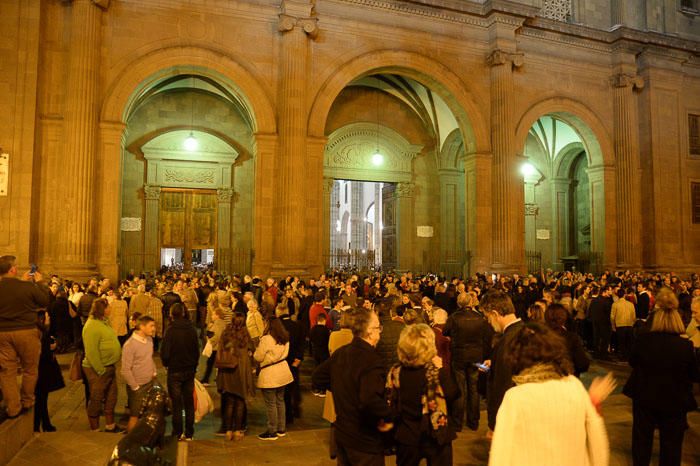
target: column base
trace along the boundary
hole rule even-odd
[[[490,269],[486,272],[492,273],[496,273],[504,275],[520,274],[521,275],[527,273],[526,268],[524,264],[508,264],[492,263]]]
[[[315,272],[317,272],[318,266],[307,264],[291,264],[273,263],[269,269],[268,275],[274,278],[283,278],[287,276],[298,276],[303,279],[306,279],[318,276]]]
[[[87,279],[95,277],[100,274],[95,264],[55,264],[52,269],[46,269],[43,271],[58,275],[61,279],[69,279],[79,281],[87,281]],[[41,264],[40,269],[41,271]]]

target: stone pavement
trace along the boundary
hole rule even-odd
[[[214,436],[220,422],[218,410],[207,416],[196,426],[195,441],[189,444],[189,464],[194,466],[215,465],[259,465],[263,464],[321,466],[336,464],[328,458],[328,425],[321,417],[323,400],[310,394],[310,379],[311,363],[308,359],[302,369],[303,405],[303,418],[288,427],[288,436],[273,442],[260,442],[255,436],[265,429],[265,411],[260,394],[249,405],[249,434],[239,442],[227,441],[223,438]],[[66,373],[67,388],[51,394],[49,402],[52,421],[59,432],[38,434],[14,459],[8,466],[23,466],[47,464],[54,466],[81,466],[104,465],[120,436],[113,434],[89,432],[84,410],[83,384],[69,382]],[[625,365],[608,363],[594,363],[591,371],[582,379],[587,385],[593,376],[612,370],[616,373],[620,386],[603,407],[611,447],[611,466],[631,465],[631,401],[619,392],[630,370]],[[455,466],[487,465],[489,443],[485,438],[485,414],[484,410],[480,430],[476,432],[464,431],[453,444]],[[684,465],[700,465],[700,411],[689,414],[690,428],[687,433],[684,445]],[[121,380],[117,412],[123,412],[126,398],[124,384]],[[66,372],[72,355],[60,355],[59,359]],[[218,396],[213,385],[209,389],[218,407]],[[160,368],[159,378],[165,381],[164,370]],[[388,459],[387,465],[395,464],[393,457]]]

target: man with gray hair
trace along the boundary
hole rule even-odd
[[[41,284],[42,278],[41,272],[25,273],[22,280],[17,278],[17,269],[15,256],[8,255],[0,257],[0,384],[7,411],[7,418],[14,418],[27,411],[34,405],[36,384],[38,377],[38,367],[41,350],[40,334],[37,329],[37,310],[49,306],[49,290]],[[22,370],[21,391],[17,384],[18,359]]]
[[[338,466],[355,465],[377,466],[384,465],[383,445],[380,433],[389,431],[393,426],[390,421],[390,410],[384,398],[385,382],[385,371],[380,357],[375,348],[381,336],[382,328],[376,313],[362,309],[352,311],[352,327],[353,339],[351,343],[336,350],[330,358],[316,368],[312,376],[312,382],[315,387],[332,390],[337,416],[335,424]]]

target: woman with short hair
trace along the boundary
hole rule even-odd
[[[445,466],[452,465],[452,441],[456,436],[453,426],[448,423],[448,411],[453,401],[459,397],[459,390],[442,366],[442,361],[437,355],[434,330],[425,324],[415,324],[407,327],[401,332],[397,349],[400,363],[391,369],[387,378],[388,399],[396,417],[395,439],[397,443],[397,466],[418,466],[424,457],[430,466]]]
[[[633,462],[635,466],[648,465],[651,459],[654,431],[657,426],[660,433],[660,464],[664,466],[681,465],[682,443],[687,424],[687,412],[697,409],[697,404],[692,392],[693,382],[700,382],[700,375],[691,342],[681,336],[686,332],[678,310],[678,301],[673,291],[668,288],[663,288],[656,294],[656,303],[649,332],[639,335],[633,347],[629,362],[633,369],[622,393],[633,399],[633,423],[632,440]]]
[[[604,423],[581,381],[573,375],[573,369],[564,340],[547,327],[538,323],[531,322],[527,324],[508,341],[506,348],[506,358],[513,369],[515,386],[507,391],[498,412],[489,461],[490,466],[518,465],[523,466],[557,465],[578,466],[607,466],[609,457],[609,447]]]

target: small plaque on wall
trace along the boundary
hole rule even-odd
[[[8,196],[9,174],[9,153],[2,153],[0,156],[0,196]]]
[[[541,240],[549,240],[550,238],[550,230],[546,229],[540,229],[536,230],[536,239]]]
[[[122,217],[121,220],[121,231],[127,231],[132,232],[137,231],[141,231],[141,218],[135,217],[137,218],[129,217]]]
[[[417,229],[417,236],[420,237],[430,238],[433,237],[434,233],[434,228],[431,226],[418,226]]]

